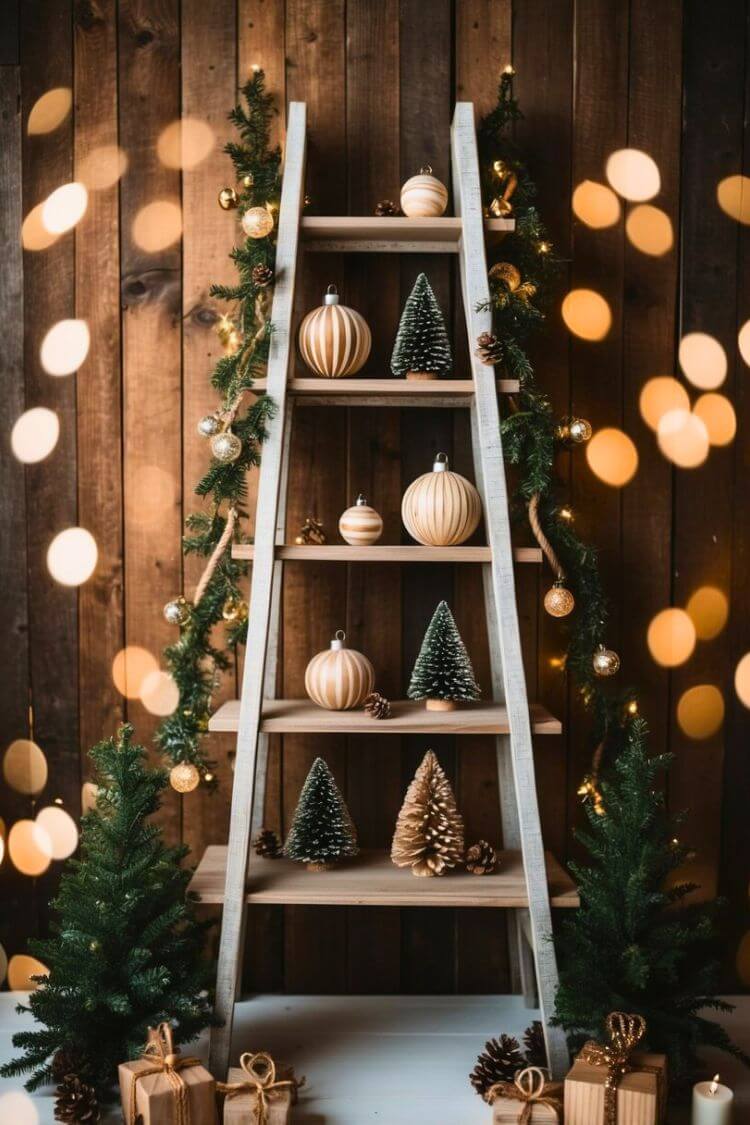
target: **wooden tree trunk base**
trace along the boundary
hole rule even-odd
[[[332,870],[336,865],[329,863],[310,862],[306,864],[306,869],[310,872],[317,873]]]
[[[409,381],[426,381],[435,380],[438,376],[432,372],[424,372],[408,371],[405,378]]]
[[[457,705],[453,700],[433,699],[427,699],[425,703],[426,710],[437,711],[451,711],[456,710]]]

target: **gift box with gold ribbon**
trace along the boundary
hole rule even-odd
[[[486,1099],[492,1106],[493,1112],[492,1125],[558,1125],[562,1120],[563,1107],[562,1094],[562,1084],[548,1082],[542,1069],[531,1065],[516,1073],[513,1082],[506,1081],[493,1084],[486,1093]]]
[[[292,1068],[284,1066],[278,1066],[267,1052],[246,1053],[240,1056],[240,1068],[230,1068],[227,1083],[218,1083],[217,1090],[224,1095],[223,1125],[289,1125],[292,1104],[297,1101],[297,1090],[304,1083],[304,1079],[296,1080]]]
[[[584,1045],[565,1080],[564,1105],[566,1125],[661,1125],[665,1121],[667,1093],[667,1069],[665,1056],[640,1052],[636,1049],[646,1033],[646,1022],[642,1016],[613,1012],[606,1018],[607,1042],[602,1044],[592,1040]]]
[[[118,1070],[125,1125],[134,1125],[140,1117],[143,1125],[217,1125],[216,1086],[213,1078],[197,1058],[182,1055],[174,1048],[172,1030],[168,1023],[162,1023],[156,1028],[149,1029],[148,1039],[140,1059],[120,1064]]]

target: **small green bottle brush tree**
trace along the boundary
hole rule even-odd
[[[186,847],[169,848],[163,843],[161,829],[151,821],[167,782],[165,772],[148,768],[144,749],[132,742],[132,727],[124,724],[115,736],[99,744],[90,752],[96,768],[97,807],[82,819],[80,858],[67,860],[53,909],[52,937],[30,943],[31,950],[50,970],[19,1012],[30,1012],[42,1028],[15,1033],[12,1043],[23,1053],[0,1069],[6,1079],[31,1071],[26,1087],[31,1091],[47,1080],[70,1072],[94,1088],[101,1098],[110,1096],[120,1063],[140,1056],[149,1028],[164,1020],[174,1021],[177,1042],[187,1042],[212,1021],[210,991],[214,976],[213,966],[202,957],[206,926],[196,921],[185,891],[191,872],[180,866],[188,851]]]
[[[393,375],[400,378],[425,379],[448,376],[452,367],[451,350],[443,316],[425,273],[420,273],[407,300],[401,317],[391,361]]]
[[[480,690],[476,681],[469,656],[450,609],[445,601],[441,601],[435,611],[425,634],[412,674],[407,694],[410,699],[425,700],[427,709],[434,710],[452,710],[457,702],[471,702],[480,698]]]
[[[287,858],[306,864],[308,870],[315,872],[324,871],[343,859],[350,858],[358,854],[356,831],[348,809],[328,766],[321,758],[317,758],[313,763],[300,794],[290,830],[284,846],[284,854]]]

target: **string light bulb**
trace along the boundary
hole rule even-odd
[[[544,255],[550,253],[552,249],[552,243],[547,240],[540,240],[537,244],[537,249],[538,253]]]
[[[503,74],[509,77],[515,77],[516,72],[513,66],[509,63],[504,67]]]
[[[638,702],[635,700],[631,700],[628,704],[626,709],[628,714],[632,716],[637,715],[639,711]]]
[[[574,514],[572,510],[569,506],[565,506],[560,508],[558,514],[561,519],[567,522],[572,522],[574,519]]]

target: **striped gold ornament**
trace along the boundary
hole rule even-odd
[[[324,304],[306,315],[300,327],[298,341],[300,354],[307,366],[319,376],[333,378],[345,377],[356,373],[365,365],[371,349],[371,333],[366,321],[357,311],[340,304],[335,286],[330,285],[324,299]]]
[[[449,546],[461,544],[471,536],[478,526],[482,511],[481,500],[475,486],[460,474],[450,471],[447,456],[440,452],[435,459],[432,471],[417,478],[407,489],[402,500],[402,520],[408,532],[417,542],[429,546]]]
[[[375,543],[380,537],[383,529],[383,521],[379,514],[369,505],[363,494],[359,494],[354,505],[345,510],[339,521],[339,530],[342,537],[349,544],[359,546]]]
[[[448,191],[444,184],[432,174],[432,169],[429,165],[420,169],[419,174],[412,177],[402,185],[400,197],[401,208],[404,214],[409,217],[433,217],[440,216],[445,212],[448,200]]]
[[[344,647],[345,633],[339,629],[330,643],[330,649],[317,654],[308,664],[305,674],[305,688],[309,697],[320,707],[331,710],[348,710],[359,706],[373,690],[375,677],[373,666],[361,652]]]

